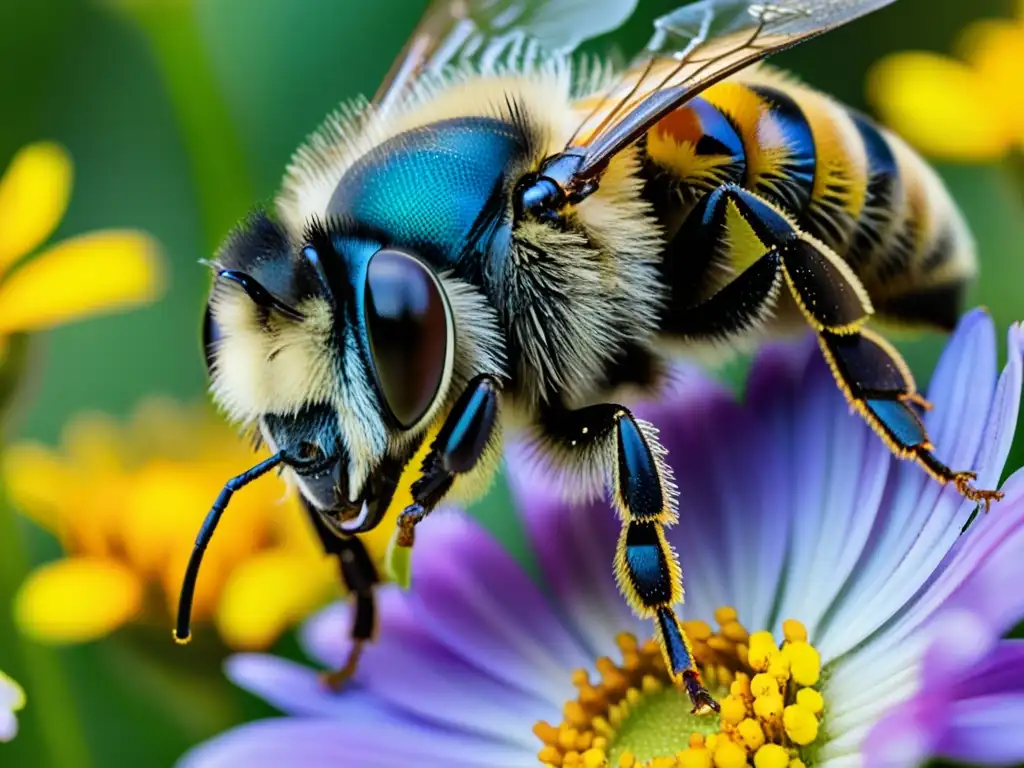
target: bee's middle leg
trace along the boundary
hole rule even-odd
[[[679,563],[665,536],[664,527],[675,522],[676,516],[672,496],[674,492],[667,466],[659,459],[663,451],[649,425],[637,420],[625,406],[602,404],[575,410],[548,410],[541,419],[546,438],[567,454],[590,452],[603,464],[605,473],[611,480],[611,497],[623,524],[616,551],[614,566],[619,589],[636,615],[654,620],[656,635],[672,678],[686,689],[695,712],[704,713],[720,708],[701,683],[689,642],[672,606],[683,599],[682,575]]]
[[[413,504],[399,514],[397,544],[404,547],[412,547],[415,539],[415,526],[437,506],[450,489],[457,475],[470,472],[477,464],[491,444],[498,415],[500,387],[496,378],[482,374],[471,381],[450,412],[423,462],[420,478],[412,485]]]

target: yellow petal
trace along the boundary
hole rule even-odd
[[[888,56],[876,64],[869,73],[867,83],[868,97],[884,122],[925,154],[951,160],[984,161],[999,158],[1008,150],[1012,136],[1003,114],[987,95],[987,91],[979,76],[969,67],[948,57],[924,52],[906,52]]]
[[[0,275],[4,274],[13,263],[39,246],[55,229],[65,212],[72,182],[72,163],[64,149],[53,143],[41,142],[26,146],[16,154],[0,182]]]
[[[231,647],[241,649],[263,649],[269,646],[285,631],[317,607],[330,596],[332,589],[329,573],[336,573],[329,558],[321,557],[320,562],[283,550],[268,550],[248,559],[231,573],[226,582],[216,617],[217,626],[225,642]]]
[[[96,558],[68,558],[42,566],[29,575],[16,594],[13,606],[14,618],[21,631],[36,640],[57,644],[84,642],[102,637],[135,617],[140,610],[143,591],[142,584],[136,574],[116,561]]]
[[[3,479],[11,499],[17,509],[54,534],[60,535],[61,529],[59,513],[67,493],[74,492],[71,472],[54,452],[37,443],[20,443],[10,447],[2,459]]]
[[[1024,77],[1024,25],[1007,20],[984,20],[971,25],[960,39],[958,47],[965,61],[975,69],[987,93],[987,98],[1001,110],[1016,136],[1024,139],[1024,98],[1020,90]]]
[[[162,293],[163,269],[157,246],[151,238],[139,232],[111,230],[89,234],[67,240],[35,258],[10,274],[0,285],[0,335],[16,331],[35,331],[93,314],[125,308],[153,300]]]

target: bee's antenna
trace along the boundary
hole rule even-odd
[[[180,592],[177,623],[173,632],[176,643],[183,644],[189,642],[191,634],[190,629],[191,613],[196,583],[200,566],[206,549],[224,511],[229,503],[233,493],[275,468],[285,460],[285,452],[281,451],[227,482],[215,501],[204,521],[198,534],[187,567]]]
[[[250,275],[236,270],[225,270],[219,270],[217,275],[218,279],[225,279],[235,283],[243,289],[249,297],[257,306],[269,309],[274,309],[292,320],[300,322],[306,318],[303,313],[272,295],[266,288]]]

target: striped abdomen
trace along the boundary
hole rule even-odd
[[[720,287],[731,265],[722,264],[717,244],[691,237],[693,222],[673,241],[698,201],[718,186],[732,183],[756,193],[792,218],[806,232],[829,246],[851,266],[867,290],[879,317],[951,328],[960,312],[963,292],[975,268],[972,242],[962,218],[935,172],[899,139],[826,96],[764,69],[747,72],[713,87],[657,124],[647,135],[645,145],[645,195],[654,206],[670,244],[666,257],[667,276],[674,289],[673,300],[692,304]]]

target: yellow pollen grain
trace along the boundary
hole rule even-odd
[[[721,630],[721,634],[727,639],[735,643],[746,642],[749,636],[748,632],[739,622],[734,620],[722,625]]]
[[[737,674],[730,688],[730,693],[735,696],[746,698],[752,698],[750,686],[750,677],[746,674],[741,672]]]
[[[697,620],[683,622],[684,629],[691,642],[706,642],[712,635],[712,629],[706,622]]]
[[[763,721],[770,723],[777,722],[781,716],[783,711],[783,701],[781,696],[764,696],[756,698],[753,706],[755,715]]]
[[[749,750],[754,751],[761,747],[766,741],[764,730],[758,722],[750,718],[741,721],[737,727],[737,732],[744,746]]]
[[[752,634],[749,639],[748,646],[748,665],[759,673],[767,670],[772,656],[778,653],[779,649],[769,632],[764,631]]]
[[[786,768],[789,764],[789,754],[784,748],[776,744],[766,744],[756,751],[754,758],[754,764],[755,768]]]
[[[769,632],[748,633],[731,606],[716,611],[717,630],[700,621],[684,622],[701,679],[720,703],[721,711],[716,715],[692,715],[685,689],[667,672],[660,647],[652,640],[641,642],[626,633],[615,638],[621,662],[603,656],[594,663],[598,673],[593,678],[580,668],[569,673],[578,696],[563,706],[563,721],[558,726],[539,721],[532,730],[542,744],[537,756],[543,764],[557,768],[807,768],[800,760],[802,748],[817,740],[825,700],[813,687],[821,675],[820,653],[809,643],[803,623],[785,621],[781,645]]]
[[[690,747],[681,752],[677,758],[680,768],[711,768],[712,762],[712,755],[710,751],[704,747],[696,748]]]
[[[773,676],[767,673],[759,673],[753,677],[750,683],[750,690],[754,697],[779,695],[779,685],[777,679]]]
[[[821,664],[820,655],[816,649],[807,642],[795,642],[786,645],[782,652],[789,658],[791,675],[794,681],[800,686],[814,686],[820,678]]]
[[[804,747],[811,743],[817,738],[819,726],[818,721],[813,712],[798,704],[794,704],[785,708],[783,715],[783,722],[786,733],[793,742]]]
[[[816,715],[820,715],[823,711],[824,707],[824,700],[821,694],[816,690],[812,688],[802,688],[796,692],[796,703],[806,708]]]
[[[747,755],[745,749],[731,740],[722,740],[715,749],[713,757],[714,765],[718,768],[742,768],[747,765]]]
[[[718,624],[724,627],[727,624],[738,621],[738,614],[734,607],[728,606],[724,606],[717,608],[714,614],[715,620]]]
[[[806,628],[801,622],[792,619],[788,619],[783,622],[783,632],[786,642],[790,643],[799,642],[806,642],[808,639],[808,634]]]
[[[721,723],[728,725],[737,725],[747,716],[748,712],[746,703],[743,699],[730,694],[730,695],[721,700],[720,705],[721,709],[720,713]]]
[[[781,653],[771,658],[767,671],[768,675],[783,683],[790,678],[790,664],[789,657]]]

